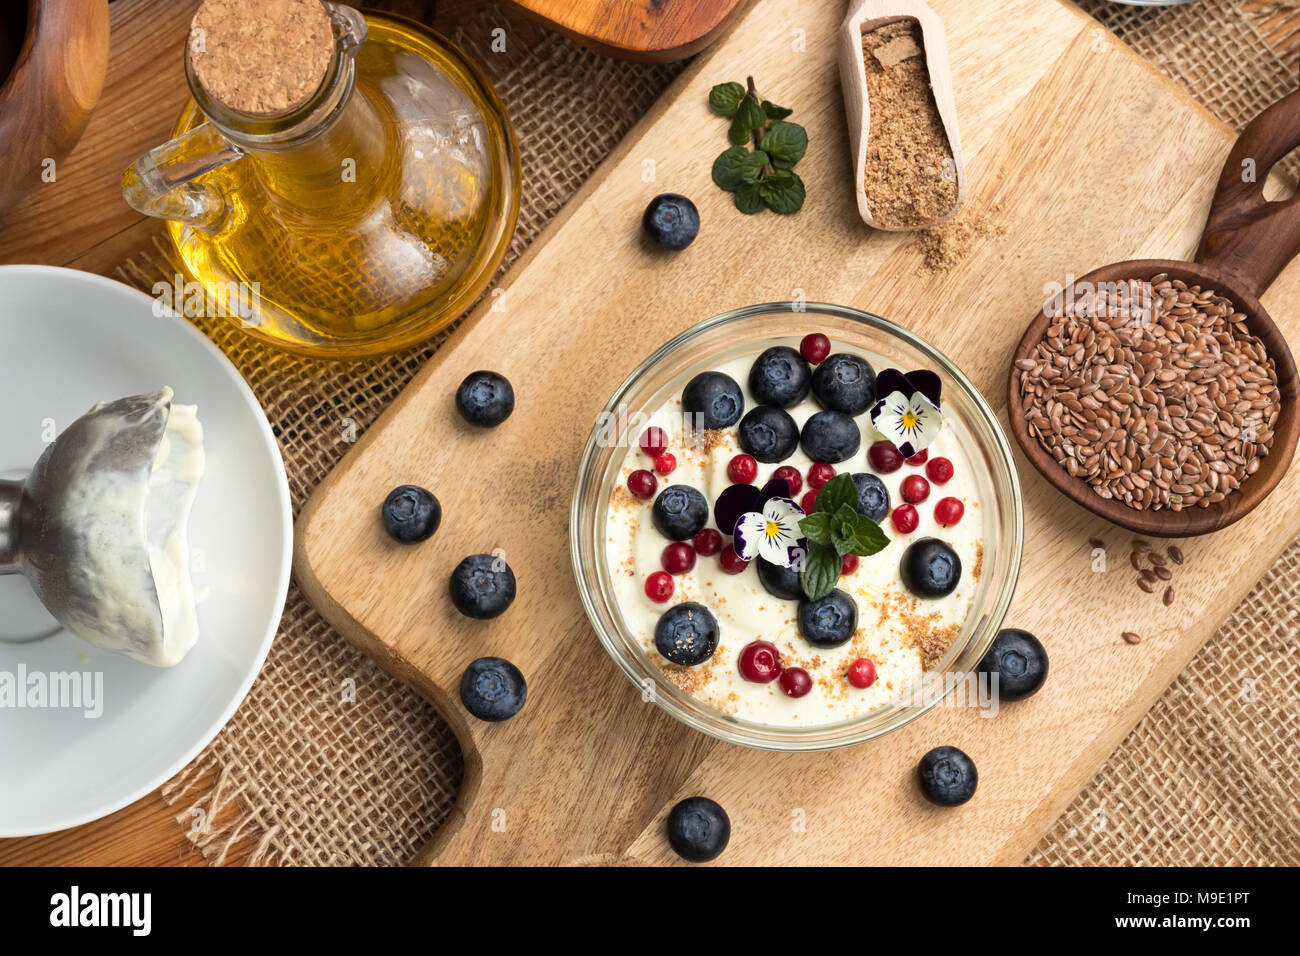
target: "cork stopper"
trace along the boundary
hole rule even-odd
[[[301,105],[319,88],[333,55],[334,39],[330,18],[320,0],[203,0],[192,21],[189,52],[194,71],[207,93],[230,109],[246,113],[276,113]]]

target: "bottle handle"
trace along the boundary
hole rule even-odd
[[[131,207],[149,216],[180,222],[204,231],[216,231],[225,220],[228,210],[227,198],[219,188],[196,181],[206,173],[240,159],[245,155],[238,147],[231,143],[209,122],[204,123],[147,152],[125,171],[122,178],[123,196]]]

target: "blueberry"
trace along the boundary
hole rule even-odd
[[[665,193],[655,197],[648,205],[643,216],[643,227],[652,239],[664,248],[676,251],[686,248],[697,236],[700,224],[698,210],[691,200],[678,194]]]
[[[801,585],[799,572],[793,569],[780,566],[759,557],[756,561],[758,579],[766,591],[774,596],[789,600],[801,600],[805,596]]]
[[[858,492],[858,502],[857,511],[877,522],[882,521],[891,509],[891,500],[888,490],[879,477],[869,473],[856,473],[851,476]]]
[[[698,418],[699,424],[703,429],[714,429],[727,428],[735,424],[744,410],[744,399],[740,384],[724,373],[710,371],[701,373],[690,380],[683,390],[682,401],[684,412]]]
[[[812,415],[804,424],[801,436],[801,445],[805,454],[814,461],[832,463],[842,462],[853,456],[861,446],[861,434],[857,425],[851,417],[839,411],[825,410]]]
[[[451,598],[457,609],[465,616],[478,619],[488,619],[500,616],[510,605],[516,596],[516,581],[512,571],[503,559],[491,554],[475,554],[464,559],[452,573],[450,581]]]
[[[953,592],[959,583],[962,571],[960,558],[948,544],[935,538],[929,537],[917,540],[906,549],[900,561],[900,575],[905,586],[915,595],[926,598],[943,597]]]
[[[852,415],[861,414],[875,402],[875,372],[868,362],[854,354],[836,353],[827,357],[818,367],[812,376],[812,391],[824,408]]]
[[[670,608],[662,614],[655,628],[655,644],[659,653],[673,663],[684,666],[694,666],[707,660],[714,654],[718,641],[718,628],[716,620],[707,607],[695,602],[686,602]]]
[[[494,427],[505,421],[514,409],[515,398],[511,383],[503,376],[493,371],[476,371],[467,376],[458,388],[456,395],[456,405],[463,418],[472,425],[483,427]]]
[[[440,504],[436,497],[424,488],[413,485],[403,485],[395,488],[390,492],[383,503],[382,514],[384,525],[390,536],[401,543],[413,543],[426,540],[436,532],[440,524],[442,513]]]
[[[814,601],[802,600],[798,610],[798,627],[801,634],[809,643],[819,647],[835,647],[847,642],[857,629],[857,608],[852,598],[842,590],[836,589]]]
[[[922,757],[917,770],[918,781],[923,794],[930,802],[943,806],[956,806],[967,802],[974,794],[977,786],[978,776],[975,765],[968,755],[959,749],[951,746],[943,746],[932,749]]]
[[[785,346],[776,346],[766,350],[758,356],[751,369],[749,380],[750,392],[760,404],[788,408],[793,407],[807,397],[811,387],[811,374],[808,364],[796,349]]]
[[[707,525],[709,514],[709,504],[704,495],[691,486],[678,484],[666,487],[655,499],[652,509],[652,520],[655,527],[663,536],[676,541],[684,541],[692,538]]]
[[[738,436],[740,448],[760,462],[771,463],[783,461],[793,455],[799,443],[799,430],[793,418],[783,409],[766,405],[760,405],[749,411],[740,422]]]
[[[460,696],[465,707],[474,716],[485,721],[500,721],[510,718],[525,705],[527,690],[525,678],[516,666],[504,659],[495,657],[485,657],[474,660],[464,672],[460,685]]]
[[[1004,701],[1017,701],[1031,696],[1039,690],[1045,680],[1048,670],[1048,658],[1043,645],[1031,633],[1018,629],[1002,629],[978,666],[979,673],[998,676],[998,698]]]
[[[703,797],[691,797],[681,801],[671,810],[667,821],[668,839],[671,846],[678,855],[689,862],[698,863],[708,862],[720,855],[728,844],[730,833],[730,821],[724,809],[713,800]]]

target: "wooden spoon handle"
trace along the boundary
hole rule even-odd
[[[1245,128],[1225,162],[1196,257],[1197,263],[1216,266],[1241,278],[1254,296],[1259,297],[1300,250],[1300,193],[1284,201],[1265,200],[1262,187],[1272,167],[1300,144],[1300,91],[1296,91],[1270,106]]]

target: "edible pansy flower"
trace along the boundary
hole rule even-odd
[[[940,382],[937,374],[927,370],[918,370],[906,374],[896,369],[884,369],[878,374],[875,384],[876,394],[882,396],[872,408],[870,415],[873,426],[897,447],[902,457],[909,458],[927,448],[939,434],[942,428]]]
[[[774,478],[765,484],[761,489],[756,486],[747,484],[734,484],[725,489],[719,496],[713,507],[717,528],[725,532],[733,528],[745,513],[761,511],[765,503],[773,498],[779,497],[788,499],[791,495],[789,484],[784,479]]]
[[[806,551],[806,544],[800,531],[799,522],[806,514],[793,500],[783,497],[774,497],[762,504],[760,510],[743,514],[735,525],[733,545],[738,556],[747,561],[760,557],[769,562],[787,568],[792,567]]]

